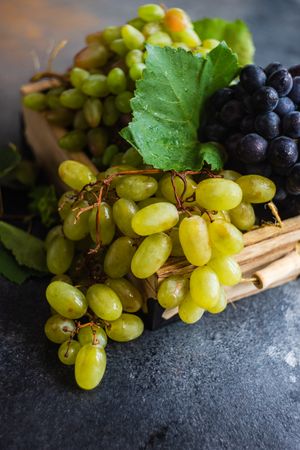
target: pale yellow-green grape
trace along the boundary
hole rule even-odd
[[[77,383],[82,389],[89,390],[94,389],[100,382],[105,372],[106,366],[106,354],[103,348],[96,345],[86,344],[79,351],[75,363],[75,378]]]
[[[127,23],[140,31],[142,30],[145,24],[145,21],[140,18],[139,16],[128,21]]]
[[[181,276],[170,276],[162,281],[160,285],[158,290],[157,297],[159,304],[164,308],[173,308],[179,305],[187,295],[189,288],[189,283],[188,279]]]
[[[164,10],[160,5],[154,4],[147,4],[140,6],[138,9],[138,16],[143,20],[146,22],[154,22],[159,21],[163,19],[165,15],[165,11]]]
[[[127,85],[127,81],[125,73],[121,68],[116,67],[112,69],[111,69],[107,77],[107,84],[110,92],[117,95],[126,90]]]
[[[73,259],[74,253],[74,243],[62,236],[56,236],[50,243],[47,250],[47,265],[49,272],[50,272],[56,275],[60,275],[67,271],[70,267]]]
[[[159,182],[159,188],[163,196],[169,201],[175,204],[176,200],[174,190],[172,183],[171,174],[165,174]],[[183,201],[190,197],[196,192],[197,184],[192,178],[187,176],[186,179],[186,188],[185,192],[183,196]],[[176,176],[173,181],[176,192],[179,198],[183,194],[184,188],[184,182],[180,177]],[[188,202],[187,204],[192,204]]]
[[[142,76],[144,69],[145,71],[146,65],[143,63],[135,63],[130,67],[129,74],[130,78],[134,81],[135,81],[139,80]]]
[[[65,89],[61,86],[62,87],[54,88],[50,89],[47,93],[46,96],[47,106],[52,110],[56,110],[61,108],[61,106],[59,98],[61,94],[64,90]]]
[[[115,99],[115,105],[119,112],[126,114],[130,113],[132,109],[131,106],[130,101],[134,94],[130,91],[124,91],[117,95]]]
[[[240,253],[244,246],[243,235],[233,224],[221,220],[217,220],[210,224],[208,228],[211,242],[212,246],[222,253],[222,254],[229,255]]]
[[[119,112],[115,104],[115,97],[113,96],[109,96],[104,100],[103,107],[103,123],[107,126],[112,126],[118,121],[120,113]]]
[[[185,44],[190,48],[194,48],[201,45],[201,41],[199,37],[195,31],[191,28],[189,28],[185,30],[184,31],[172,33],[172,39],[176,42],[180,42]]]
[[[99,232],[100,240],[103,245],[107,245],[110,244],[115,234],[115,224],[113,219],[113,215],[111,206],[105,202],[102,202],[100,206],[99,225]],[[97,232],[96,234],[97,224],[96,220],[98,212],[98,208],[96,206],[91,212],[89,216],[89,231],[92,239],[95,243],[97,239]]]
[[[162,26],[160,23],[156,22],[149,22],[145,24],[142,30],[143,33],[146,38],[146,39],[150,36],[158,32],[164,31],[163,30]]]
[[[117,319],[121,316],[122,310],[122,304],[117,294],[108,286],[104,284],[93,284],[88,290],[86,296],[87,301],[89,306],[96,315],[100,318],[104,320],[113,321]]]
[[[80,88],[85,80],[90,76],[89,72],[85,70],[78,67],[73,67],[71,71],[70,72],[70,81],[73,87],[76,88]]]
[[[156,180],[152,177],[144,175],[126,175],[117,183],[116,190],[119,197],[127,198],[134,201],[140,201],[150,197],[156,192],[158,185]]]
[[[147,39],[147,44],[149,44],[155,46],[163,47],[172,45],[172,40],[171,38],[166,32],[162,31],[157,31],[149,36]]]
[[[140,291],[130,282],[124,278],[120,278],[116,279],[108,278],[105,283],[112,289],[116,292],[121,301],[123,307],[123,311],[131,313],[136,312],[142,307],[143,300]]]
[[[45,322],[44,330],[45,334],[49,340],[55,343],[60,344],[70,339],[71,335],[75,332],[76,326],[74,321],[61,316],[56,312]]]
[[[242,275],[241,269],[239,265],[235,260],[235,259],[229,256],[224,255],[220,255],[213,258],[209,261],[208,266],[214,270],[218,277],[221,284],[229,286],[233,286],[241,281]]]
[[[123,164],[127,164],[132,166],[137,167],[143,164],[143,159],[142,157],[136,149],[132,147],[131,147],[123,154],[121,162]]]
[[[214,307],[218,303],[220,296],[221,289],[217,274],[208,266],[196,268],[192,273],[190,280],[190,291],[193,302],[197,304],[200,307],[206,309]]]
[[[88,124],[91,128],[96,128],[100,124],[102,116],[103,108],[102,104],[100,100],[96,98],[91,98],[87,99],[83,106],[83,112],[86,120]]]
[[[167,200],[163,197],[159,197],[155,196],[156,197],[151,197],[142,201],[138,202],[138,205],[139,209],[146,208],[144,207],[157,203],[164,202]]]
[[[226,309],[227,305],[227,301],[226,294],[223,288],[224,287],[221,287],[220,292],[220,297],[216,305],[212,307],[207,309],[207,311],[213,314],[217,314],[220,313]]]
[[[102,155],[104,151],[107,146],[108,140],[108,135],[107,131],[104,127],[100,127],[98,128],[90,129],[87,135],[89,149],[93,155],[97,157]]]
[[[118,26],[109,26],[104,29],[102,34],[103,38],[107,44],[109,44],[116,39],[122,38],[121,37],[121,28]]]
[[[46,236],[45,243],[45,247],[47,251],[50,245],[53,240],[54,239],[59,236],[63,236],[63,230],[61,225],[56,225],[55,227],[51,228]]]
[[[125,164],[119,164],[108,168],[104,173],[104,178],[107,178],[114,174],[121,172],[134,171],[136,170],[136,168],[132,166]],[[117,176],[111,181],[110,186],[111,188],[115,188],[116,186],[125,175],[119,175],[121,176]]]
[[[231,222],[229,212],[224,210],[222,211],[209,211],[204,212],[201,216],[207,223],[208,224],[216,220],[224,220],[227,222]]]
[[[237,182],[241,188],[243,193],[243,201],[250,203],[265,203],[271,201],[274,196],[276,192],[276,187],[274,183],[269,179],[265,177],[258,175],[244,175],[237,180]]]
[[[139,209],[136,203],[132,200],[130,200],[125,198],[121,198],[113,204],[113,218],[119,230],[126,236],[134,238],[138,236],[133,229],[131,223],[132,219]]]
[[[222,170],[220,173],[220,174],[223,178],[228,179],[234,181],[235,181],[242,176],[239,172],[232,170]]]
[[[93,344],[105,348],[107,344],[107,336],[103,328],[100,327],[96,325],[92,325],[94,326],[86,326],[79,329],[78,335],[78,339],[81,346],[83,346],[87,344]]]
[[[137,63],[142,63],[143,61],[143,51],[138,49],[133,49],[128,52],[125,58],[126,65],[130,68],[133,65]]]
[[[115,240],[110,246],[105,256],[104,263],[104,271],[109,277],[114,278],[121,278],[130,272],[131,261],[136,249],[134,245],[134,241],[126,235]]]
[[[40,92],[34,92],[28,94],[23,97],[22,101],[24,106],[36,111],[42,111],[46,109],[47,107],[47,100],[46,95]]]
[[[190,217],[184,218],[180,224],[179,229],[179,237],[182,248],[185,255],[188,261],[192,264],[197,266],[201,266],[207,263],[211,257],[211,248],[209,240],[208,228],[205,220],[199,216],[194,215]]]
[[[51,278],[51,282],[56,281],[63,281],[71,285],[73,285],[72,279],[70,278],[71,277],[65,274],[60,274],[62,275],[55,275],[55,276]]]
[[[202,41],[202,45],[203,47],[208,49],[211,50],[217,47],[220,43],[221,42],[215,39],[206,39]]]
[[[70,341],[66,341],[61,344],[58,350],[58,357],[61,362],[66,365],[74,365],[76,360],[77,355],[81,347],[81,346],[78,341],[74,340]]]
[[[76,55],[74,59],[74,66],[82,68],[87,70],[96,69],[105,66],[109,57],[109,53],[106,47],[98,42],[95,42],[90,44],[78,53]]]
[[[90,169],[85,165],[76,161],[68,160],[61,163],[58,170],[61,180],[67,185],[73,189],[79,191],[86,185],[90,183],[94,183],[96,181],[96,177]]]
[[[204,208],[208,210],[229,210],[239,205],[242,200],[243,194],[241,189],[239,185],[234,181],[222,178],[210,178],[204,180],[199,183],[196,192],[196,201],[200,207]]]
[[[87,303],[86,299],[84,295],[80,290],[73,286],[69,284],[62,281],[54,281],[49,284],[46,290],[46,297],[49,304],[61,315],[67,318],[72,319],[76,319],[82,317],[86,313],[87,307]]]
[[[179,257],[184,256],[184,253],[180,242],[179,235],[179,228],[175,227],[170,231],[169,236],[171,238],[172,242],[172,247],[171,256]]]
[[[64,220],[71,210],[73,204],[76,199],[76,193],[73,191],[67,191],[63,193],[58,202],[58,212],[61,219]]]
[[[110,46],[109,46],[111,50],[119,55],[119,56],[124,57],[128,51],[128,50],[127,46],[126,46],[123,38],[119,38],[114,40],[110,43]]]
[[[155,203],[144,208],[140,210],[133,216],[131,224],[133,229],[138,235],[145,236],[163,231],[169,230],[176,225],[179,219],[179,215],[177,209],[173,204],[165,202]]]
[[[145,39],[144,35],[138,30],[136,28],[129,24],[125,25],[121,28],[121,34],[123,39],[126,46],[129,50],[138,49],[142,49],[144,45]]]
[[[184,323],[191,324],[195,323],[200,320],[200,319],[203,315],[205,311],[206,310],[202,308],[197,305],[193,300],[189,291],[179,306],[178,314],[180,318]]]
[[[120,342],[127,342],[137,338],[143,333],[144,329],[144,325],[142,320],[138,316],[131,314],[123,313],[120,318],[106,326],[106,332],[109,338],[115,341]]]
[[[169,236],[164,233],[157,233],[149,236],[144,239],[133,256],[131,264],[131,269],[133,274],[138,278],[144,279],[149,277],[155,273],[166,261],[170,255],[172,248],[172,242]]]
[[[81,201],[75,204],[73,208],[66,217],[63,223],[63,229],[65,236],[69,239],[74,241],[78,241],[84,238],[88,235],[89,231],[89,222],[90,212],[89,210],[84,212],[78,216],[80,209],[89,205],[86,201]]]
[[[86,96],[79,90],[75,88],[74,88],[63,91],[60,97],[60,102],[62,106],[71,109],[80,109],[83,107],[84,103],[86,100]]]
[[[237,207],[229,211],[230,219],[233,225],[234,225],[240,230],[244,231],[248,231],[252,229],[255,224],[256,217],[255,216],[255,212],[252,205],[250,203],[242,202],[237,206]]]

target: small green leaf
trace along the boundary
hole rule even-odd
[[[24,266],[20,266],[16,261],[12,254],[7,250],[0,244],[0,274],[6,278],[10,281],[17,284],[21,284],[28,278],[37,274],[36,271]]]
[[[225,153],[219,144],[212,142],[208,142],[206,143],[200,144],[200,149],[198,154],[200,163],[202,166],[206,165],[210,166],[210,170],[217,171],[221,170],[225,161]]]
[[[6,249],[10,250],[19,264],[42,272],[46,272],[48,271],[46,263],[46,253],[43,241],[22,230],[0,220],[0,240]]]
[[[0,178],[2,178],[6,176],[18,165],[21,160],[21,156],[15,145],[11,144],[6,148],[1,149],[0,152]]]
[[[46,227],[50,227],[57,222],[57,199],[54,186],[50,185],[51,186],[37,186],[30,192],[29,196],[30,198],[29,209],[31,212],[39,214],[42,222]]]

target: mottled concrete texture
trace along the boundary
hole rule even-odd
[[[0,447],[6,450],[25,449],[90,449],[107,448],[125,450],[162,449],[207,450],[224,449],[251,449],[294,450],[300,448],[300,287],[299,281],[240,302],[219,316],[207,316],[193,327],[177,323],[155,332],[147,332],[137,341],[127,344],[110,344],[108,348],[108,369],[101,387],[92,392],[81,392],[75,385],[72,368],[65,368],[58,362],[55,345],[47,342],[43,334],[43,325],[48,315],[48,307],[44,298],[45,280],[31,281],[19,288],[1,279],[0,284],[0,388],[1,404]],[[17,113],[19,109],[17,88],[33,71],[29,51],[34,48],[42,56],[52,39],[68,38],[71,42],[57,60],[58,68],[64,68],[86,33],[112,23],[119,23],[132,16],[139,1],[72,1],[41,0],[17,1],[1,0],[1,65],[7,68],[0,73],[1,108],[0,113],[0,142],[5,145],[8,140],[18,141]],[[258,63],[265,65],[273,59],[289,65],[300,61],[300,0],[256,0],[250,1],[226,0],[170,1],[167,5],[182,6],[194,17],[209,16],[246,19],[254,32]]]

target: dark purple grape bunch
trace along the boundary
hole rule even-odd
[[[203,131],[205,140],[223,143],[228,155],[227,167],[236,169],[243,173],[261,174],[274,180],[277,186],[277,193],[275,199],[279,205],[286,201],[287,197],[292,197],[292,203],[300,203],[300,88],[300,64],[287,69],[280,63],[275,62],[268,65],[265,69],[253,64],[245,66],[240,73],[240,80],[236,85],[218,90],[209,101],[208,114],[209,118]]]

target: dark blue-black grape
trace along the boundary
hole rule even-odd
[[[286,169],[292,166],[297,162],[298,156],[298,150],[297,143],[292,139],[288,137],[284,136],[280,136],[275,139],[269,144],[268,153],[268,159],[272,166],[279,169]],[[284,171],[280,171],[283,176],[285,173]]]
[[[245,90],[242,86],[240,82],[233,86],[232,87],[234,99],[242,101],[244,100],[245,96],[247,96],[247,92]]]
[[[229,100],[233,98],[233,93],[234,95],[233,89],[229,88],[222,88],[215,92],[209,101],[210,106],[212,106],[216,111],[220,111],[224,104],[228,102]]]
[[[285,189],[281,187],[277,187],[276,190],[275,196],[273,198],[273,202],[278,203],[280,203],[286,200],[287,196],[287,193]]]
[[[266,86],[259,89],[253,94],[252,98],[252,102],[253,106],[257,112],[263,113],[273,111],[276,107],[278,103],[279,98],[277,93],[275,89],[269,86]]]
[[[268,113],[261,114],[256,117],[255,122],[255,131],[266,139],[269,140],[273,139],[278,136],[279,136],[280,132],[280,119],[278,115],[276,113],[272,112],[266,112]]]
[[[217,122],[216,122],[206,125],[206,126],[204,131],[206,140],[211,141],[222,142],[225,138],[227,134],[227,129],[221,124]]]
[[[240,130],[243,134],[247,134],[251,133],[255,131],[254,124],[254,120],[253,116],[249,115],[246,115],[242,120],[240,124]]]
[[[268,142],[263,138],[263,137],[255,133],[250,133],[243,137],[240,141],[237,147],[237,156],[239,160],[245,163],[257,163],[266,160]]]
[[[292,76],[293,77],[300,76],[300,64],[299,64],[291,66],[288,70]]]
[[[243,137],[243,134],[239,133],[234,133],[227,138],[225,142],[225,149],[229,156],[233,158],[237,157],[236,156],[236,153],[237,147],[240,141]]]
[[[296,139],[300,137],[300,112],[296,111],[293,111],[284,116],[282,121],[282,125],[283,133],[287,136]]]
[[[300,103],[300,76],[297,76],[293,78],[293,87],[291,91],[288,96],[289,96],[296,105],[299,105]]]
[[[259,163],[247,164],[245,167],[245,171],[244,169],[245,174],[255,174],[267,177],[269,178],[271,176],[272,172],[272,168],[270,164],[266,162],[263,162]]]
[[[294,195],[300,195],[300,162],[293,167],[291,172],[287,180],[286,187],[288,193]]]
[[[254,111],[254,109],[252,103],[252,96],[248,95],[247,95],[243,98],[242,102],[244,106],[245,110],[248,114],[252,114]]]
[[[264,70],[264,71],[267,77],[268,77],[273,73],[278,70],[284,68],[282,64],[279,62],[271,62]]]
[[[241,70],[240,75],[240,81],[242,86],[247,92],[251,94],[255,92],[256,90],[265,85],[266,81],[267,78],[265,73],[262,68],[254,64],[251,64],[247,65]]]
[[[267,84],[272,87],[277,91],[279,97],[282,97],[287,95],[291,90],[293,86],[293,79],[291,75],[288,71],[287,69],[281,69],[274,72],[268,77]]]
[[[275,112],[281,117],[295,110],[296,108],[294,102],[288,97],[280,97],[277,105],[274,111]]]
[[[228,127],[235,127],[238,125],[245,113],[244,108],[241,102],[237,100],[231,100],[225,104],[222,109],[220,113],[220,119],[223,124]]]

